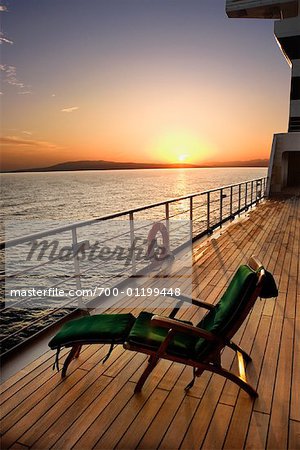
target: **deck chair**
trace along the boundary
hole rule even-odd
[[[161,359],[165,359],[193,367],[193,377],[191,381],[186,387],[187,391],[193,387],[196,377],[200,376],[205,370],[218,374],[234,382],[252,397],[258,397],[256,390],[247,382],[245,372],[245,365],[251,361],[250,356],[231,340],[241,326],[259,296],[266,298],[276,297],[278,293],[274,279],[255,258],[251,257],[247,264],[239,267],[221,298],[215,305],[198,300],[180,296],[178,303],[171,313],[169,317],[163,317],[144,311],[136,318],[130,314],[118,314],[114,315],[104,314],[74,320],[65,325],[59,333],[50,341],[49,346],[54,349],[58,349],[62,346],[72,347],[63,367],[62,375],[64,378],[68,366],[74,357],[78,357],[82,344],[110,342],[110,352],[116,343],[122,343],[125,349],[149,355],[146,367],[135,387],[135,392],[140,392],[147,378]],[[176,315],[182,303],[187,301],[208,311],[201,321],[195,326],[190,322],[186,322],[176,319]],[[221,366],[221,355],[224,347],[228,347],[237,353],[239,370],[239,376]],[[74,328],[81,327],[80,332],[75,333]]]

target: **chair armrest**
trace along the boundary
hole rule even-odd
[[[176,320],[156,315],[154,315],[151,320],[151,322],[155,326],[166,328],[173,331],[191,334],[199,338],[203,338],[207,340],[221,343],[222,341],[217,336],[212,333],[200,328],[180,322]]]
[[[210,303],[205,302],[201,300],[196,299],[192,299],[192,304],[197,305],[197,306],[205,308],[209,310],[213,310],[215,307],[216,306]]]
[[[170,297],[174,298],[180,302],[184,302],[191,303],[200,307],[206,308],[206,309],[210,310],[214,309],[215,306],[213,304],[209,303],[203,301],[198,299],[192,298],[182,295],[177,296],[167,295]]]
[[[262,263],[258,260],[256,258],[253,254],[249,259],[247,265],[255,271],[257,271],[261,268],[263,268],[263,267]]]

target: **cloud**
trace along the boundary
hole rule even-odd
[[[23,134],[31,136],[32,134],[32,132],[24,130],[25,131],[22,131]]]
[[[12,46],[13,42],[13,41],[7,37],[5,36],[3,32],[0,32],[0,44],[2,44],[4,43],[11,44]]]
[[[45,141],[26,139],[19,138],[16,136],[3,136],[5,137],[0,137],[0,143],[3,145],[9,145],[35,147],[54,149],[58,149],[62,148],[55,144]]]
[[[4,5],[0,5],[0,13],[2,11],[3,12],[7,11],[7,7]]]
[[[17,78],[16,73],[16,67],[14,66],[2,64],[1,66],[0,64],[0,70],[5,73],[5,77],[4,80],[7,84],[19,87],[20,88],[24,88],[24,83],[20,82]]]
[[[79,109],[79,107],[77,106],[73,106],[75,107],[70,107],[61,109],[61,112],[71,113],[72,112]]]
[[[32,92],[28,89],[29,87],[30,86],[26,86],[23,82],[18,79],[17,74],[16,67],[11,65],[1,64],[0,66],[0,70],[5,73],[4,82],[19,89],[20,90],[19,94],[28,94]]]

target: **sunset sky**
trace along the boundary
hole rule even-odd
[[[206,161],[244,160],[269,157],[273,133],[286,131],[289,105],[290,71],[276,43],[273,33],[274,21],[265,20],[227,19],[225,12],[225,0],[4,0],[0,1],[1,27],[2,117],[1,140],[4,170],[48,165],[71,160],[104,160],[147,162],[176,162],[200,163]]]

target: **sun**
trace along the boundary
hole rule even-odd
[[[178,160],[181,162],[187,161],[186,160],[188,156],[187,154],[182,154],[178,156]]]
[[[182,165],[185,164],[196,164],[203,159],[206,159],[206,154],[213,152],[210,144],[204,141],[202,137],[198,136],[195,132],[184,130],[180,131],[176,130],[170,130],[161,135],[156,136],[151,145],[150,149],[152,158],[165,163]]]

